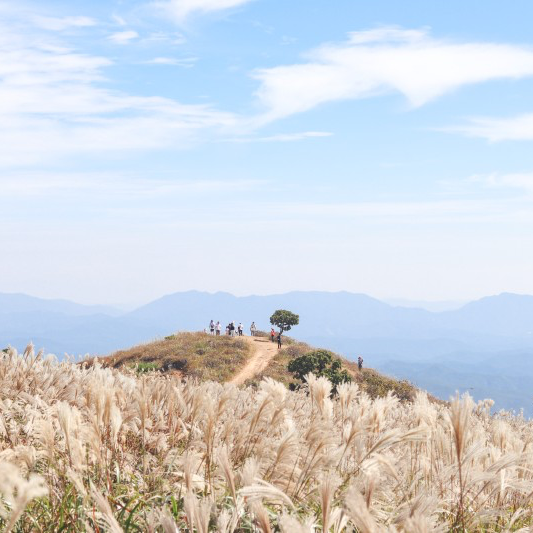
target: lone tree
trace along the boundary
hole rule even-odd
[[[299,324],[299,316],[287,310],[276,310],[270,318],[270,324],[277,326],[280,330],[280,334],[291,329],[291,327]]]
[[[330,352],[326,350],[315,350],[290,361],[287,368],[292,373],[295,378],[299,379],[302,383],[306,382],[306,376],[311,373],[318,377],[325,377],[333,384],[332,393],[336,394],[338,385],[345,382],[352,382],[351,377],[345,369],[343,369],[341,361]],[[300,385],[291,384],[291,389],[296,389]]]

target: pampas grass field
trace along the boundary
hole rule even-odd
[[[11,349],[0,358],[0,524],[4,531],[56,532],[60,531],[225,532],[336,532],[527,531],[533,522],[533,425],[522,418],[505,413],[490,416],[490,401],[475,404],[469,397],[458,398],[448,405],[433,403],[421,392],[410,402],[401,402],[392,395],[373,400],[354,383],[340,385],[338,397],[330,398],[330,382],[309,377],[308,387],[294,393],[267,377],[257,388],[239,389],[232,385],[189,380],[153,373],[139,375],[99,366],[78,365],[42,358],[29,347],[22,356]]]

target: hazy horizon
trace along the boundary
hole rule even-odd
[[[63,300],[81,305],[92,306],[108,306],[124,312],[128,312],[147,304],[170,295],[191,292],[197,292],[211,295],[222,294],[227,294],[234,297],[239,298],[271,296],[280,296],[296,292],[309,293],[316,292],[330,294],[343,293],[364,295],[395,307],[420,308],[435,312],[459,309],[468,303],[489,297],[499,296],[503,294],[516,294],[522,296],[533,296],[525,293],[511,293],[507,290],[497,294],[488,294],[469,300],[420,300],[405,298],[383,298],[363,292],[358,292],[342,290],[332,291],[323,291],[311,289],[307,290],[298,290],[268,293],[258,293],[260,292],[237,294],[226,290],[206,291],[198,289],[186,289],[182,291],[175,291],[157,295],[151,299],[130,303],[125,302],[99,301],[81,301],[74,298],[51,296],[43,296],[21,292],[0,291],[0,294],[11,295],[22,295],[47,300]]]

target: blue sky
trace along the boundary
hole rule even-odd
[[[307,289],[364,292],[377,297],[434,300],[464,300],[507,291],[533,294],[533,101],[533,44],[529,25],[533,12],[530,1],[499,2],[337,1],[284,2],[269,0],[51,1],[0,3],[0,246],[0,291],[68,298],[87,303],[139,303],[173,291],[192,289],[263,294]]]

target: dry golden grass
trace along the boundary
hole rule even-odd
[[[140,371],[156,370],[184,377],[196,378],[202,381],[226,382],[243,367],[251,355],[251,345],[236,337],[221,336],[217,337],[198,332],[182,332],[157,341],[136,346],[126,350],[122,350],[99,360],[103,365],[118,368],[135,368]],[[360,372],[355,363],[336,355],[363,391],[367,392],[372,398],[386,396],[391,390],[399,399],[412,401],[416,395],[417,389],[407,382],[387,377],[371,369],[364,369]],[[289,337],[284,337],[284,347],[269,364],[265,370],[252,379],[248,380],[245,384],[256,386],[266,377],[274,379],[288,386],[294,379],[287,369],[289,361],[315,349],[305,343],[296,341]],[[260,336],[268,337],[268,333],[258,332]]]
[[[176,372],[183,376],[194,378],[204,381],[210,380],[220,382],[226,381],[242,367],[250,356],[250,345],[238,337],[220,336],[214,336],[197,332],[182,332],[157,341],[133,347],[127,350],[122,350],[100,360],[104,366],[111,366],[115,368],[128,367],[132,368],[138,365],[141,370],[160,370],[164,372]]]
[[[413,402],[401,402],[391,394],[374,400],[355,383],[340,385],[337,398],[331,399],[329,381],[308,376],[308,387],[295,392],[268,378],[255,388],[179,379],[155,372],[139,375],[110,368],[62,363],[36,356],[28,349],[22,357],[12,350],[0,357],[0,525],[5,531],[44,532],[72,531],[221,532],[379,532],[482,531],[487,532],[530,531],[533,524],[533,423],[504,413],[489,416],[490,402],[473,403],[469,396],[444,405],[429,402],[426,395],[419,392]]]

